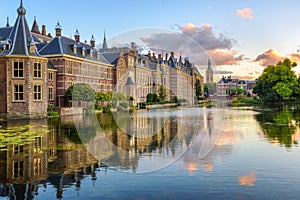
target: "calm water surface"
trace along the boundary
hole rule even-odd
[[[50,199],[194,199],[299,199],[300,171],[300,151],[298,143],[300,139],[300,132],[299,128],[300,116],[299,107],[289,106],[267,109],[242,107],[237,109],[219,106],[208,108],[183,108],[179,110],[143,110],[131,113],[105,114],[70,117],[58,119],[22,121],[10,120],[1,122],[0,135],[0,199]]]

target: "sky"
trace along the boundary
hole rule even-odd
[[[267,65],[276,63],[288,57],[298,62],[300,58],[298,51],[300,47],[300,0],[266,0],[262,1],[256,0],[162,0],[141,1],[133,0],[128,1],[114,0],[107,1],[91,0],[54,0],[48,1],[22,0],[27,11],[26,18],[31,28],[35,16],[40,27],[45,24],[49,33],[55,35],[55,26],[58,20],[62,27],[62,34],[72,38],[77,28],[81,36],[82,41],[89,40],[93,34],[100,47],[105,32],[110,46],[127,45],[132,41],[136,42],[141,49],[156,49],[157,53],[162,52],[175,51],[177,56],[189,57],[190,61],[195,63],[203,74],[207,66],[207,59],[211,58],[214,71],[223,75],[229,75],[252,79],[257,78]],[[9,17],[11,26],[15,22],[17,15],[16,10],[19,6],[20,0],[1,0],[0,25],[5,26],[7,17]],[[300,74],[300,67],[295,67],[296,74]]]

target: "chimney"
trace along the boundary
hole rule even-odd
[[[135,51],[137,51],[137,46],[135,42],[131,42],[131,49]]]
[[[76,31],[74,35],[75,40],[78,42],[80,42],[80,35],[78,31],[78,29],[76,29]]]
[[[158,60],[161,61],[162,59],[162,54],[158,54]]]
[[[48,35],[46,33],[46,26],[44,25],[42,25],[42,35],[44,36]]]
[[[174,52],[171,52],[171,57],[174,57]]]
[[[58,20],[56,27],[55,26],[56,35],[57,37],[61,36],[62,27],[61,26]]]
[[[90,45],[93,47],[95,47],[95,40],[93,34],[92,37],[90,41]]]
[[[152,59],[155,60],[156,60],[156,56],[154,52],[152,54]]]

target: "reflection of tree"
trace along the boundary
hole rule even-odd
[[[268,110],[263,110],[260,114],[256,115],[256,119],[259,123],[266,137],[271,141],[275,141],[283,145],[288,148],[292,147],[293,143],[297,143],[297,141],[293,141],[292,137],[295,132],[297,124],[296,124],[292,122],[299,121],[300,117],[298,112],[292,112],[290,108],[287,106],[283,108],[278,110],[273,111],[275,110],[274,109]]]

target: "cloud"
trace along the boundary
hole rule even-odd
[[[232,71],[222,70],[214,70],[214,74],[222,74],[226,75],[224,74],[229,75],[234,73]]]
[[[240,16],[245,19],[252,20],[254,20],[254,11],[253,13],[252,9],[248,8],[243,8],[245,9],[238,9],[236,12],[236,14]]]
[[[239,55],[237,51],[231,50],[237,42],[229,36],[222,33],[214,33],[213,28],[210,24],[204,24],[199,27],[191,23],[189,23],[183,26],[175,25],[178,29],[179,32],[171,32],[155,33],[150,36],[144,37],[140,37],[141,41],[145,43],[150,48],[162,49],[170,51],[181,52],[182,55],[188,55],[191,61],[198,65],[208,64],[207,63],[208,58],[211,57],[217,65],[229,65],[236,64],[243,60],[244,55]]]
[[[215,49],[217,50],[211,51],[209,53],[212,58],[213,58],[216,65],[235,65],[239,63],[241,61],[243,61],[244,55],[239,55],[238,52],[233,50],[229,51],[224,51],[219,49]]]
[[[282,56],[274,49],[269,49],[269,50],[257,56],[257,57],[254,61],[254,62],[258,62],[261,63],[259,64],[263,66],[274,65],[278,63],[278,62],[283,60],[284,59],[286,58]]]

